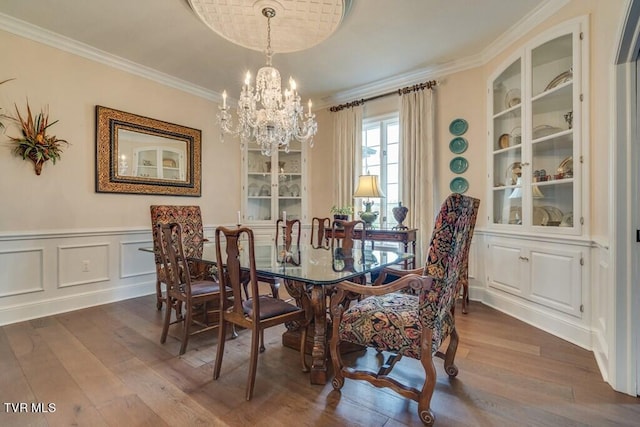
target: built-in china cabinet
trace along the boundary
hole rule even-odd
[[[585,235],[588,207],[586,151],[588,147],[586,116],[588,112],[588,18],[579,18],[548,30],[519,49],[491,74],[488,81],[488,229],[486,241],[487,249],[485,261],[487,288],[494,300],[511,307],[523,307],[564,319],[579,329],[584,326],[585,295],[588,271],[584,266],[587,259],[588,243]]]
[[[275,222],[286,212],[287,219],[299,219],[303,225],[308,223],[306,208],[307,200],[306,191],[307,187],[306,176],[306,147],[293,139],[287,152],[283,149],[275,150],[270,157],[262,155],[259,146],[250,144],[244,148],[242,159],[243,174],[242,193],[242,204],[241,221],[253,227],[259,240],[264,241],[269,238],[273,239],[275,235]]]

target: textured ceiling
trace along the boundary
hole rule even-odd
[[[344,2],[339,0],[248,0],[231,2],[227,0],[187,0],[192,8],[202,21],[214,31],[231,42],[250,49],[264,51],[267,43],[267,18],[262,14],[263,8],[272,8],[276,14],[271,20],[271,44],[273,52],[284,53],[307,49],[318,44],[334,33],[342,19],[344,12]]]
[[[304,99],[311,97],[315,106],[320,106],[369,88],[423,76],[426,70],[438,69],[476,57],[507,32],[513,40],[527,29],[522,23],[530,16],[540,17],[542,8],[566,4],[566,0],[353,0],[335,32],[322,42],[305,50],[274,55],[273,63],[280,71],[284,79],[293,76]],[[83,49],[90,47],[160,72],[217,95],[226,88],[231,97],[238,96],[246,70],[254,73],[266,61],[263,53],[234,44],[214,32],[197,17],[187,0],[0,0],[0,30],[8,28],[17,34],[27,36],[41,30],[46,34],[40,40],[58,42],[48,31],[82,43]],[[249,33],[264,34],[265,27],[262,23],[256,28],[246,28]],[[276,17],[272,22],[274,32],[279,24]],[[226,0],[233,5],[244,0]]]

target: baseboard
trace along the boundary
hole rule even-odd
[[[553,310],[545,309],[543,310],[534,303],[522,300],[516,297],[506,296],[498,292],[475,287],[470,289],[470,298],[481,302],[484,304],[511,316],[535,327],[590,351],[593,351],[592,341],[592,331],[583,325],[579,324],[580,319],[573,320],[568,318],[564,313],[553,313]]]
[[[69,296],[59,297],[6,307],[0,309],[0,326],[71,311],[80,309],[114,302],[155,293],[155,280],[136,283],[129,285],[123,285],[91,292],[74,294]]]

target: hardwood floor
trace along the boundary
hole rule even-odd
[[[377,389],[363,382],[347,381],[340,394],[328,384],[324,386],[310,385],[308,375],[300,371],[298,353],[281,345],[282,327],[266,331],[267,351],[260,355],[254,397],[249,403],[244,400],[250,334],[241,330],[239,338],[227,342],[220,379],[212,382],[212,366],[216,345],[216,332],[192,338],[184,357],[177,357],[180,341],[170,336],[179,334],[177,329],[172,329],[165,345],[159,343],[163,313],[155,310],[154,295],[0,327],[0,426],[184,426],[198,425],[263,426],[420,426],[416,403],[404,399],[388,390]],[[469,315],[457,315],[460,343],[456,361],[461,373],[451,381],[443,371],[441,360],[435,360],[439,376],[432,404],[438,426],[640,426],[640,399],[615,392],[602,380],[591,353],[478,303],[471,302]],[[412,360],[404,359],[401,363],[409,363],[402,373],[415,376],[423,371]],[[359,352],[348,356],[364,364],[375,362],[375,355]],[[31,403],[36,403],[55,404],[55,412],[32,412]],[[28,412],[13,412],[21,402],[28,403]]]

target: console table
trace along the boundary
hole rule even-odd
[[[365,229],[367,230],[357,229],[354,230],[354,238],[359,239],[361,238],[361,233],[365,230],[365,239],[372,241],[372,246],[375,241],[386,242],[398,242],[403,244],[404,252],[408,252],[415,254],[417,228],[412,228],[410,229]],[[411,269],[415,268],[415,256],[409,260],[404,260],[404,269],[412,268]],[[331,228],[325,228],[325,236],[331,240],[333,232]],[[336,230],[336,238],[341,238],[340,230]]]

